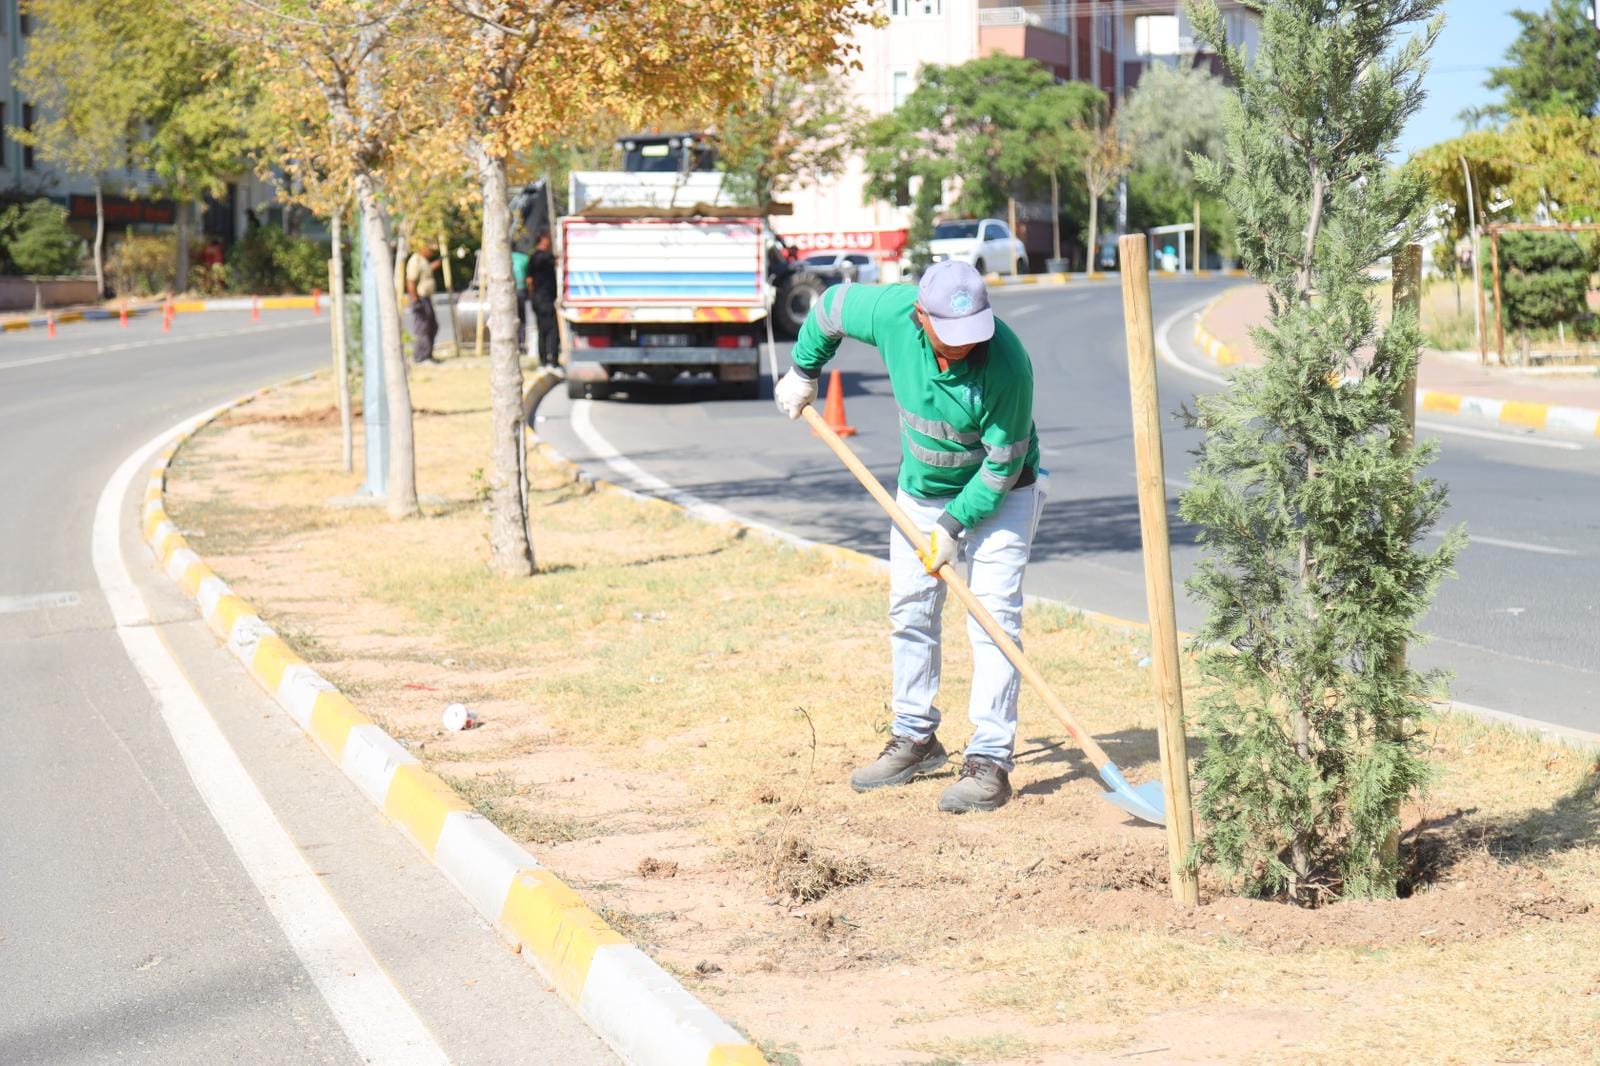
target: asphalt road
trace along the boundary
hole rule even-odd
[[[1423,422],[1421,437],[1439,437],[1443,450],[1431,472],[1451,487],[1449,523],[1464,522],[1475,540],[1457,561],[1458,578],[1446,581],[1423,625],[1432,640],[1412,653],[1418,667],[1452,671],[1451,694],[1456,700],[1559,725],[1600,733],[1600,495],[1600,446],[1553,436],[1496,431],[1442,419]],[[1120,291],[1115,281],[995,291],[994,306],[1028,344],[1035,365],[1036,413],[1051,492],[1027,581],[1030,592],[1119,617],[1146,618]],[[559,390],[541,405],[538,432],[565,455],[624,483],[629,473],[604,467],[608,446],[649,476],[718,506],[805,537],[887,556],[887,520],[830,453],[804,429],[781,421],[769,401],[709,401],[702,393],[679,389],[604,402],[572,402]],[[871,349],[847,340],[834,363],[842,372],[849,421],[861,432],[850,441],[883,482],[893,481],[899,457],[896,410],[881,363]],[[1196,531],[1177,520],[1176,504],[1198,437],[1172,417],[1164,434],[1180,627],[1194,629],[1204,616],[1180,586],[1197,559]],[[1157,327],[1234,283],[1224,279],[1185,278],[1152,282]],[[1215,382],[1161,365],[1162,410],[1172,413]],[[1193,319],[1186,312],[1167,334],[1178,356],[1199,362],[1190,339]]]
[[[327,891],[332,919],[317,924],[285,907],[292,892],[257,885],[239,854],[262,845],[236,823],[224,830],[199,794],[150,689],[131,663],[102,591],[91,547],[97,500],[126,455],[187,415],[326,361],[328,318],[283,311],[252,325],[246,312],[179,316],[171,335],[154,318],[64,326],[55,340],[41,330],[0,336],[0,616],[0,956],[0,1063],[422,1062],[613,1062],[610,1053],[519,958],[506,950],[460,895],[246,677],[153,563],[135,528],[143,471],[109,513],[111,556],[119,550],[182,677],[194,688],[270,809],[265,829],[285,834],[302,869]],[[305,943],[350,943],[366,955],[363,976],[391,991],[397,1009],[379,1014],[323,963],[308,964]],[[397,1020],[419,1032],[429,1054],[371,1056],[371,1047],[390,1046]]]

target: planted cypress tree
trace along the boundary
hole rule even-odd
[[[1368,267],[1416,237],[1424,189],[1419,176],[1389,164],[1398,134],[1422,101],[1424,57],[1440,29],[1439,0],[1268,0],[1254,67],[1224,35],[1222,16],[1210,0],[1190,5],[1196,30],[1222,57],[1237,87],[1226,117],[1227,152],[1219,163],[1195,157],[1196,179],[1225,199],[1236,220],[1241,261],[1270,292],[1270,319],[1253,333],[1265,365],[1237,373],[1227,391],[1199,399],[1192,418],[1206,433],[1192,489],[1182,495],[1181,514],[1201,528],[1205,556],[1188,588],[1209,607],[1201,635],[1204,688],[1199,705],[1198,813],[1205,824],[1197,855],[1260,895],[1285,895],[1309,906],[1340,896],[1393,894],[1396,871],[1384,843],[1397,826],[1399,802],[1427,776],[1412,723],[1421,695],[1440,683],[1405,667],[1404,647],[1464,538],[1457,531],[1429,553],[1418,546],[1446,505],[1443,485],[1418,476],[1435,449],[1395,447],[1406,426],[1396,407],[1413,374],[1421,339],[1416,317],[1402,311],[1380,330]]]

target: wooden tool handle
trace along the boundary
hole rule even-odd
[[[1097,769],[1110,762],[1109,757],[1053,693],[1042,676],[950,564],[944,564],[937,574],[963,603],[972,616],[998,646],[1027,682],[1033,687]],[[881,506],[908,541],[921,552],[928,549],[928,537],[913,522],[849,446],[844,443],[814,408],[809,405],[803,409],[804,418]]]

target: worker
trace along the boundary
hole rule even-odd
[[[793,420],[816,399],[819,374],[846,336],[879,348],[898,407],[902,453],[896,501],[928,537],[927,545],[914,545],[890,526],[890,609],[893,686],[891,737],[877,759],[855,771],[850,780],[857,792],[901,783],[941,770],[949,759],[935,732],[940,724],[941,615],[947,588],[936,575],[944,564],[966,561],[971,589],[1013,640],[1020,641],[1023,577],[1047,488],[1032,411],[1033,381],[1030,358],[1014,332],[994,316],[982,276],[964,261],[944,260],[926,270],[917,286],[841,284],[828,289],[807,316],[792,351],[793,366],[774,388],[777,406]],[[957,778],[939,798],[939,810],[957,813],[998,809],[1010,799],[1020,677],[1003,652],[975,621],[968,618],[974,665],[969,712],[974,731]]]

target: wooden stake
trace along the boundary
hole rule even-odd
[[[1016,249],[1016,203],[1014,197],[1008,199],[1008,219],[1011,241],[1009,245],[1011,273],[1013,277],[1017,274],[1018,259]]]
[[[459,331],[457,318],[456,297],[453,285],[453,273],[451,267],[450,256],[445,233],[440,232],[438,246],[443,274],[447,292],[447,303],[451,319],[453,352],[455,356],[460,356]]]
[[[1159,706],[1158,735],[1169,848],[1169,879],[1174,901],[1183,906],[1196,906],[1198,895],[1197,873],[1187,864],[1193,845],[1193,824],[1179,654],[1175,616],[1160,417],[1150,299],[1147,245],[1143,235],[1120,236],[1119,244],[1145,578],[1151,630],[1151,654],[1155,671]]]
[[[1395,314],[1408,307],[1414,315],[1420,316],[1421,276],[1423,247],[1413,242],[1396,252],[1392,262],[1392,301]],[[1394,402],[1397,418],[1396,431],[1391,439],[1391,452],[1397,457],[1408,455],[1414,446],[1417,369],[1415,365]],[[1398,871],[1398,821],[1395,828],[1384,840],[1382,854],[1386,867]],[[1403,642],[1391,656],[1387,668],[1393,674],[1403,671],[1406,666],[1406,648]],[[1398,809],[1393,813],[1398,817]]]
[[[353,471],[353,440],[347,359],[346,306],[344,286],[341,223],[342,207],[333,212],[331,220],[332,256],[329,261],[330,288],[336,394],[340,419],[342,448],[342,466],[345,473]]]

